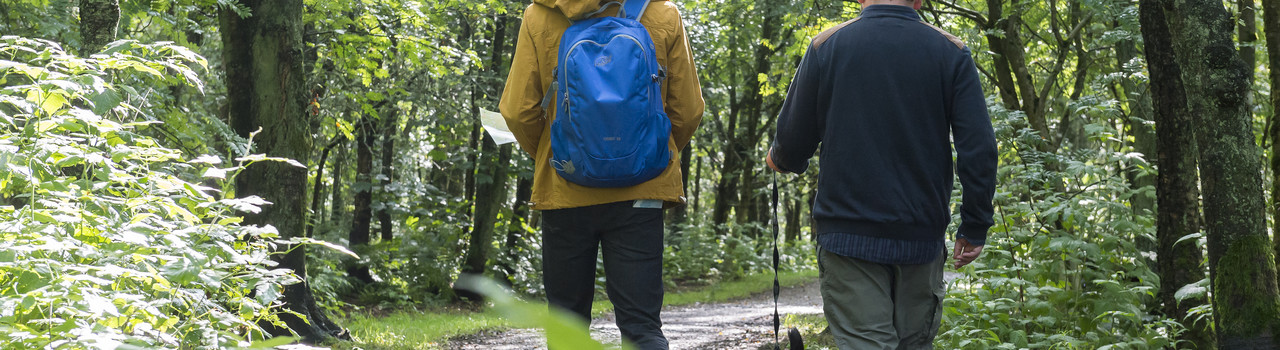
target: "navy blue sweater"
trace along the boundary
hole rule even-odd
[[[961,222],[958,234],[982,245],[992,222],[992,205],[998,152],[980,81],[968,48],[957,37],[924,23],[912,8],[892,5],[874,5],[865,7],[860,17],[824,32],[813,40],[799,67],[779,117],[771,157],[780,170],[799,173],[807,170],[808,160],[821,145],[818,191],[813,213],[817,233],[842,233],[909,241],[936,241],[942,239],[951,218],[949,203],[957,171],[962,188]],[[954,166],[952,158],[952,143],[957,154]]]

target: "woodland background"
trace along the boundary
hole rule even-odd
[[[526,2],[437,0],[0,0],[0,342],[4,348],[135,346],[216,348],[248,346],[292,331],[311,342],[346,336],[341,320],[367,310],[440,308],[466,298],[451,287],[462,273],[489,275],[531,299],[540,296],[538,212],[529,210],[531,159],[510,145],[496,146],[479,125],[481,109],[496,110]],[[927,0],[922,16],[969,43],[982,74],[1001,152],[995,222],[984,255],[951,287],[938,348],[1274,348],[1280,324],[1276,267],[1280,116],[1280,68],[1280,1],[1104,0]],[[681,161],[689,205],[667,211],[665,279],[670,286],[715,284],[770,270],[771,218],[781,223],[784,269],[815,269],[809,211],[818,171],[780,177],[781,203],[775,212],[769,201],[770,177],[761,163],[789,82],[811,36],[857,15],[860,5],[832,0],[679,0],[708,105],[701,127]]]

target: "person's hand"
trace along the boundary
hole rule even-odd
[[[768,166],[768,167],[777,172],[784,173],[786,172],[778,168],[775,164],[772,159],[772,149],[771,149],[767,152],[766,157],[766,162]]]
[[[953,256],[955,260],[953,264],[956,269],[958,269],[974,261],[981,253],[983,249],[983,246],[973,245],[968,242],[966,238],[961,237],[956,240],[954,247]]]

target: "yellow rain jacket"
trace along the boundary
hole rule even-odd
[[[623,188],[590,188],[570,183],[558,175],[550,165],[550,126],[555,117],[555,103],[544,117],[541,102],[552,81],[561,36],[570,24],[569,18],[577,19],[600,8],[600,0],[535,0],[525,11],[511,68],[500,103],[500,110],[521,148],[533,157],[535,172],[532,194],[532,208],[538,210],[570,208],[641,199],[655,199],[664,201],[664,207],[673,207],[684,202],[679,152],[685,149],[699,124],[704,105],[696,70],[680,14],[676,6],[668,1],[651,1],[640,21],[648,31],[654,43],[658,63],[667,68],[667,77],[662,87],[664,109],[673,124],[668,146],[672,152],[670,163],[661,175],[642,184]],[[618,7],[613,6],[600,15],[615,15]]]

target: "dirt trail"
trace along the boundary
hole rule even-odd
[[[773,302],[771,293],[761,293],[745,299],[721,303],[685,305],[665,308],[662,312],[663,329],[672,350],[689,349],[758,349],[767,342],[772,340],[772,322]],[[540,331],[533,329],[517,329],[480,335],[449,341],[447,349],[486,350],[509,350],[546,349],[545,341]],[[822,314],[822,302],[817,281],[783,289],[779,301],[779,312],[784,314]],[[604,317],[591,320],[591,331],[593,338],[606,344],[617,344],[621,336],[610,313]]]

